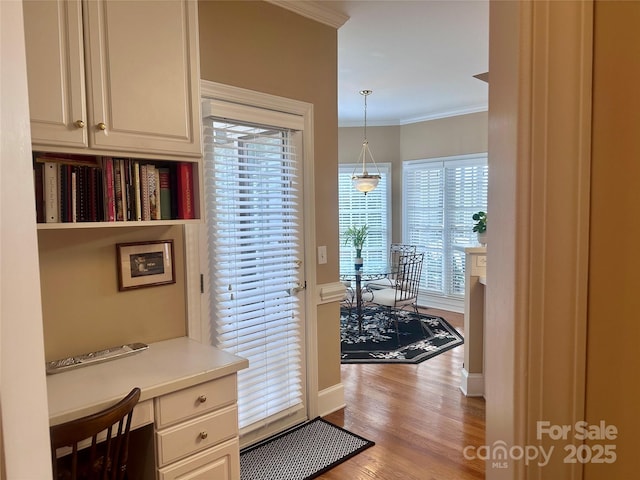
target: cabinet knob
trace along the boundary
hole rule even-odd
[[[102,131],[106,130],[106,124],[102,122],[101,122],[97,124],[97,126],[99,130],[104,130]]]
[[[201,395],[198,397],[198,401],[201,403],[205,403],[207,400],[207,399],[206,395]]]
[[[205,431],[201,431],[199,435],[200,439],[204,440],[208,437],[208,433]]]
[[[82,120],[77,120],[75,123],[75,124],[77,127],[78,128],[84,128],[85,126],[85,122]]]

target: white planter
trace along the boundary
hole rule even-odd
[[[487,231],[481,233],[477,233],[477,237],[478,243],[479,243],[484,246],[487,244]]]

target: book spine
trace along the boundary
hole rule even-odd
[[[58,172],[58,184],[59,190],[58,194],[59,204],[59,222],[68,222],[68,212],[70,208],[68,205],[68,200],[67,196],[69,192],[69,187],[67,183],[67,172],[66,165],[57,164]]]
[[[183,219],[194,219],[193,200],[193,190],[192,163],[184,162],[179,163],[177,168],[178,176],[178,218]]]
[[[45,223],[45,208],[44,185],[44,163],[35,163],[34,168],[34,181],[36,200],[36,218],[38,223]]]
[[[161,208],[161,219],[166,220],[171,220],[171,192],[170,169],[165,167],[160,167],[162,168],[158,168],[159,174],[160,210]]]
[[[128,216],[129,209],[128,202],[128,191],[127,182],[126,163],[124,159],[119,159],[118,161],[120,165],[121,174],[120,177],[120,186],[122,207],[122,211],[123,221],[127,221],[129,217]]]
[[[76,181],[77,215],[77,222],[87,222],[87,206],[86,183],[86,171],[87,167],[83,165],[77,167]]]
[[[75,223],[77,220],[77,168],[74,168],[71,175],[72,176],[71,183],[71,200],[72,206],[71,208],[72,212],[72,216],[71,221]]]
[[[150,212],[149,219],[151,220],[155,220],[157,216],[157,192],[155,168],[152,164],[147,166],[148,182],[149,208]]]
[[[156,210],[156,214],[154,218],[156,220],[162,220],[162,211],[160,187],[160,178],[159,169],[154,165],[155,185],[155,194]]]
[[[149,189],[148,170],[148,164],[144,164],[140,166],[141,187],[142,211],[142,220],[146,221],[150,220]]]
[[[135,208],[134,185],[133,162],[130,160],[124,160],[125,175],[126,197],[126,204],[127,220],[131,221],[135,221]]]
[[[138,161],[134,161],[134,186],[135,208],[135,218],[138,222],[142,220],[142,210],[141,195],[140,172],[140,165]]]
[[[58,171],[57,164],[53,162],[45,162],[44,167],[44,186],[46,223],[55,223],[59,222],[58,184]]]
[[[104,159],[103,165],[105,190],[105,214],[106,221],[112,222],[116,220],[116,211],[114,187],[114,170],[113,159],[109,157]]]
[[[114,187],[115,209],[115,221],[123,221],[123,205],[122,198],[121,175],[121,165],[119,159],[114,159]]]

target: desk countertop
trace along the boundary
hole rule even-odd
[[[150,344],[148,349],[136,354],[110,361],[47,376],[47,386],[50,424],[53,425],[96,412],[111,405],[125,396],[133,388],[137,386],[141,389],[141,401],[231,374],[248,366],[247,360],[195,341],[182,337]]]

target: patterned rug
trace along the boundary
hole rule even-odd
[[[420,314],[406,310],[397,311],[399,328],[397,333],[393,317],[389,318],[389,311],[386,307],[368,306],[363,310],[362,330],[359,330],[354,308],[349,316],[348,309],[341,307],[341,363],[419,363],[464,343],[463,336],[442,317]]]
[[[323,473],[373,445],[374,443],[326,421],[319,417],[241,452],[240,459],[241,480],[308,480],[318,477]]]

